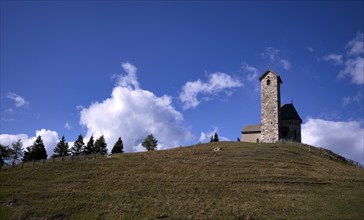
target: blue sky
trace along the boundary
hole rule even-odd
[[[69,142],[75,141],[79,133],[86,137],[85,143],[91,134],[105,136],[110,149],[120,135],[129,151],[140,150],[140,140],[150,133],[154,133],[163,148],[205,142],[213,131],[217,131],[222,139],[237,140],[244,125],[260,123],[260,104],[259,77],[268,67],[280,75],[282,79],[282,104],[293,102],[303,120],[302,133],[304,142],[328,148],[347,157],[363,163],[363,58],[364,1],[308,1],[288,2],[242,1],[153,2],[85,1],[1,1],[1,130],[0,142],[7,144],[21,137],[25,145],[31,144],[35,135],[43,135],[49,154],[63,134]]]

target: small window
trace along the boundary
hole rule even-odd
[[[268,78],[267,83],[267,85],[270,85],[270,80]]]

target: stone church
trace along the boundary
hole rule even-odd
[[[283,139],[288,141],[301,142],[301,128],[302,120],[294,107],[293,103],[281,106],[280,91],[280,85],[282,81],[279,75],[268,69],[259,79],[261,84],[261,123],[254,125],[248,125],[243,128],[242,132],[242,141],[247,142],[258,142],[273,143]]]

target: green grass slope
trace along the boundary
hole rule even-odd
[[[152,152],[114,155],[110,158],[84,159],[75,159],[65,158],[64,162],[48,160],[44,163],[25,164],[23,168],[17,167],[0,170],[0,219],[153,219],[163,218],[168,219],[313,219],[364,219],[364,170],[344,162],[337,155],[312,147],[310,152],[307,146],[283,144],[253,144],[233,142],[221,142]],[[222,151],[214,152],[214,147],[221,147]]]

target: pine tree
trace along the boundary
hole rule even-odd
[[[12,143],[12,160],[13,158],[12,164],[14,165],[18,162],[20,162],[22,157],[23,157],[23,145],[21,141],[21,139],[20,139],[16,142]]]
[[[9,158],[12,153],[11,147],[10,149],[8,146],[3,146],[5,145],[0,144],[0,164],[2,167],[5,163],[6,165],[6,160],[9,159]]]
[[[87,154],[91,154],[95,153],[94,139],[93,136],[91,136],[85,148],[84,147],[84,152],[87,156]]]
[[[219,140],[217,132],[216,131],[213,138],[213,142],[219,142]]]
[[[147,151],[152,151],[156,149],[158,144],[158,141],[154,138],[155,137],[151,134],[147,136],[144,140],[142,144],[143,147],[146,148]]]
[[[107,154],[107,145],[105,141],[103,134],[102,136],[95,141],[95,152],[98,153],[102,154],[103,155]]]
[[[34,156],[33,153],[32,146],[28,146],[27,148],[26,146],[26,151],[24,153],[23,161],[29,161],[33,160]]]
[[[64,135],[63,135],[61,140],[57,143],[57,145],[54,150],[55,155],[54,153],[53,157],[59,157],[68,156],[69,154],[69,146],[65,139]]]
[[[24,154],[23,162],[24,161],[39,160],[48,158],[47,157],[47,155],[45,147],[42,139],[40,135],[39,135],[34,142],[33,145],[30,146],[25,149],[27,150]]]
[[[84,147],[83,136],[81,135],[79,135],[77,139],[74,143],[73,147],[71,148],[71,152],[75,155],[79,155],[80,153],[84,151],[84,149],[85,145]]]
[[[119,137],[114,146],[111,153],[113,154],[116,153],[121,153],[125,152],[123,150],[123,140],[122,142],[121,137]]]
[[[217,132],[215,132],[213,136],[210,137],[210,143],[215,142],[219,142],[219,140]]]

